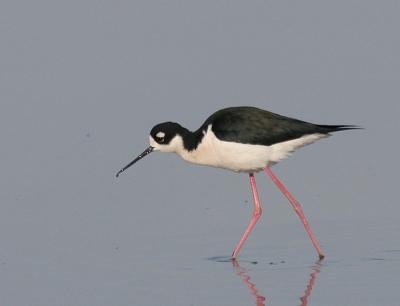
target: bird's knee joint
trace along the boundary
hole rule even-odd
[[[253,212],[253,216],[259,218],[262,214],[262,209],[260,209],[262,208],[258,209]]]

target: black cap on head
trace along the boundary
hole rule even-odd
[[[171,122],[165,122],[156,125],[153,127],[150,133],[151,136],[158,144],[163,145],[169,144],[172,139],[180,132],[182,132],[183,129],[184,128],[177,123]]]

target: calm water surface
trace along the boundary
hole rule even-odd
[[[240,1],[165,1],[3,1],[0,6],[0,306],[208,306],[279,305],[338,306],[400,306],[399,138],[400,16],[398,1]],[[228,258],[250,220],[252,197],[247,176],[210,168],[189,165],[173,155],[152,153],[116,180],[114,176],[119,169],[148,146],[148,132],[155,123],[174,120],[194,131],[213,112],[226,106],[251,105],[308,121],[324,124],[354,124],[364,126],[364,130],[343,132],[304,148],[274,168],[276,174],[299,201],[326,256],[323,261],[319,261],[302,225],[284,197],[264,173],[256,176],[264,214],[234,263]]]

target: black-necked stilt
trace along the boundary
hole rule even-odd
[[[249,173],[254,202],[254,207],[252,219],[241,239],[233,251],[232,258],[236,258],[245,241],[261,215],[261,208],[255,180],[254,173],[264,169],[280,190],[287,198],[300,218],[320,258],[325,257],[311,230],[300,205],[273,173],[270,167],[291,154],[294,150],[329,136],[333,132],[359,128],[352,125],[318,125],[287,117],[253,107],[232,107],[217,111],[208,118],[198,130],[192,132],[177,123],[171,122],[162,123],[153,127],[150,133],[150,146],[136,158],[117,173],[117,176],[143,157],[154,151],[173,152],[181,156],[184,160],[198,164],[222,168],[239,172],[245,172]]]

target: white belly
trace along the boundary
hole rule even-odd
[[[303,146],[311,143],[317,140],[329,136],[324,134],[313,134],[304,136],[300,138],[268,146],[237,143],[219,140],[212,131],[210,125],[207,131],[201,142],[196,149],[192,151],[180,150],[176,151],[183,159],[193,163],[228,169],[233,171],[256,172],[274,164],[287,157],[295,150]]]

